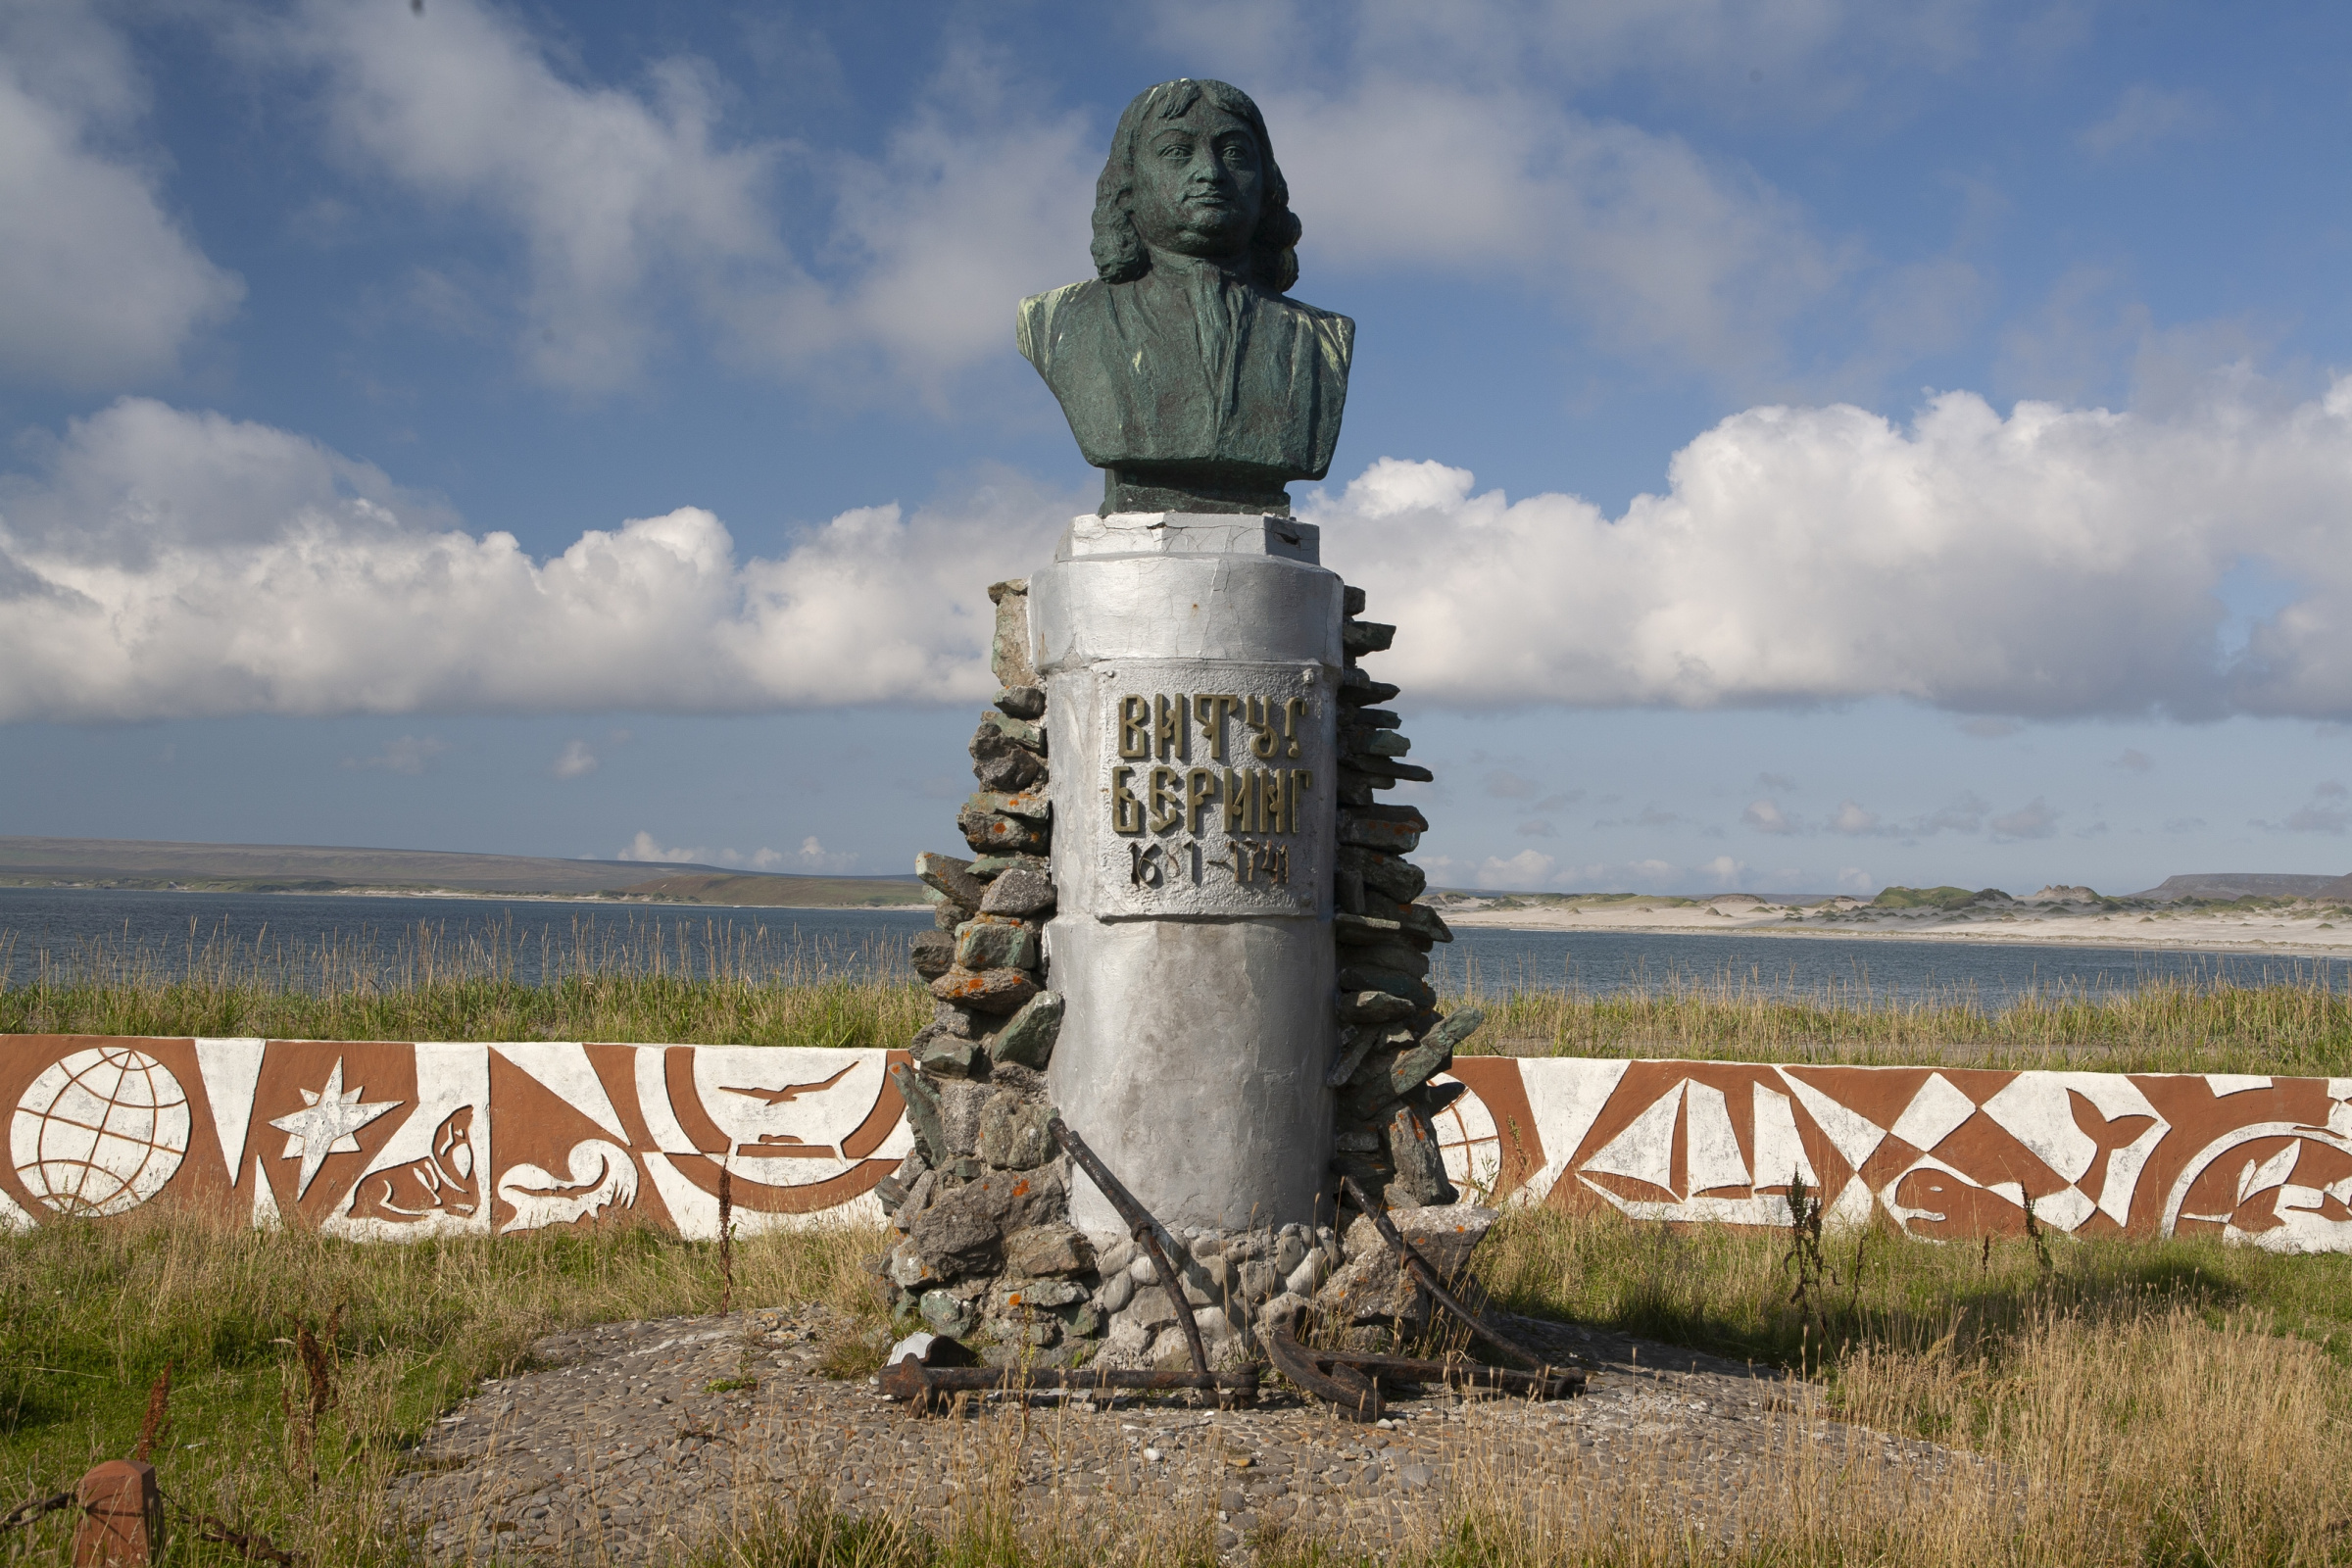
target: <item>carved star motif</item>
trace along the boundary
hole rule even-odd
[[[307,1108],[270,1121],[270,1125],[290,1135],[281,1158],[301,1158],[295,1197],[299,1201],[330,1153],[359,1152],[361,1147],[354,1134],[375,1119],[401,1105],[404,1102],[362,1103],[364,1089],[356,1086],[347,1092],[343,1088],[343,1061],[339,1056],[320,1092],[299,1089]]]

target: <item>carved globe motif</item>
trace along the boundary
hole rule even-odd
[[[11,1126],[10,1154],[18,1177],[36,1200],[58,1214],[94,1218],[121,1213],[149,1200],[172,1178],[189,1148],[190,1107],[181,1084],[160,1061],[127,1047],[110,1046],[76,1052],[57,1061],[35,1078],[20,1099]]]

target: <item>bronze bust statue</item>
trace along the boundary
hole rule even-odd
[[[1289,513],[1288,481],[1326,475],[1342,423],[1354,321],[1291,299],[1299,230],[1257,106],[1240,90],[1220,81],[1181,78],[1147,88],[1122,113],[1098,188],[1092,252],[1099,277],[1023,300],[1017,314],[1017,344],[1057,397],[1087,462],[1106,471],[1102,514],[1145,512]]]

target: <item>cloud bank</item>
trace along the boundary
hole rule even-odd
[[[878,506],[843,513],[776,558],[739,559],[727,527],[699,507],[585,531],[562,554],[536,561],[508,532],[470,532],[396,488],[381,472],[283,430],[129,398],[68,429],[42,477],[0,483],[0,719],[116,720],[216,715],[634,710],[737,711],[846,704],[967,700],[994,693],[984,650],[993,615],[985,585],[1047,556],[1076,498],[1012,478],[974,489],[953,513]]]
[[[2352,380],[2292,407],[2226,395],[2171,417],[2019,404],[2005,418],[1972,393],[1939,396],[1906,425],[1851,406],[1749,409],[1705,432],[1672,459],[1668,487],[1612,517],[1565,493],[1513,500],[1442,464],[1385,459],[1302,510],[1324,528],[1325,559],[1404,630],[1381,666],[1419,702],[1468,708],[1811,706],[1891,696],[1964,713],[2048,719],[2100,715],[2352,717]],[[880,505],[844,513],[774,557],[742,557],[722,520],[698,507],[586,529],[563,552],[537,560],[505,531],[472,531],[365,465],[287,431],[128,398],[48,441],[39,470],[0,480],[0,719],[111,720],[241,713],[733,711],[985,697],[986,583],[1041,564],[1081,498],[1004,475],[931,509]],[[2249,563],[2292,585],[2282,609],[2233,623],[2224,590]],[[1765,801],[1753,817],[1768,832],[1788,826]],[[2021,817],[2004,831],[2034,837],[2048,824]]]
[[[1387,666],[1419,698],[1454,704],[1708,707],[1834,703],[1889,695],[1963,712],[2044,718],[2159,713],[2197,719],[2235,712],[2339,718],[2352,707],[2352,380],[2317,400],[2282,409],[2226,396],[2167,418],[2021,402],[2005,418],[1973,393],[1938,396],[1907,427],[1856,407],[1756,408],[1728,418],[1675,455],[1665,494],[1640,496],[1618,519],[1572,496],[1478,494],[1471,473],[1433,463],[1381,462],[1306,514],[1326,527],[1326,560],[1371,592],[1378,615],[1406,627]],[[2295,601],[2253,625],[2243,649],[2224,650],[2224,578],[2252,562],[2296,583]]]

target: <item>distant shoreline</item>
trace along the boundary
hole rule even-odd
[[[1788,906],[1761,905],[1741,895],[1707,903],[1692,902],[1496,908],[1439,905],[1443,916],[1452,927],[1539,932],[1773,937],[1876,941],[2209,953],[2218,956],[2352,958],[2352,920],[2340,927],[2322,917],[2328,910],[2140,912],[2010,909],[1988,916],[1858,908],[1826,915],[1810,912],[1791,918]]]
[[[0,893],[140,893],[189,896],[424,899],[480,902],[564,904],[610,907],[620,906],[682,909],[803,910],[816,912],[926,912],[929,905],[918,898],[891,904],[724,904],[678,898],[630,894],[602,895],[589,893],[510,892],[397,887],[271,888],[210,887],[155,883],[0,882]]]
[[[1915,944],[2042,946],[2057,948],[2095,948],[2110,951],[2204,952],[2230,956],[2273,955],[2352,959],[2352,947],[2286,945],[2276,942],[2237,945],[2180,940],[2098,938],[2042,935],[1989,936],[1948,931],[1847,930],[1754,926],[1727,929],[1673,926],[1529,924],[1502,921],[1463,919],[1447,915],[1448,923],[1456,928],[1541,933],[1563,933],[1693,936],[1700,938],[1739,937],[1782,938],[1800,941],[1838,940]]]

